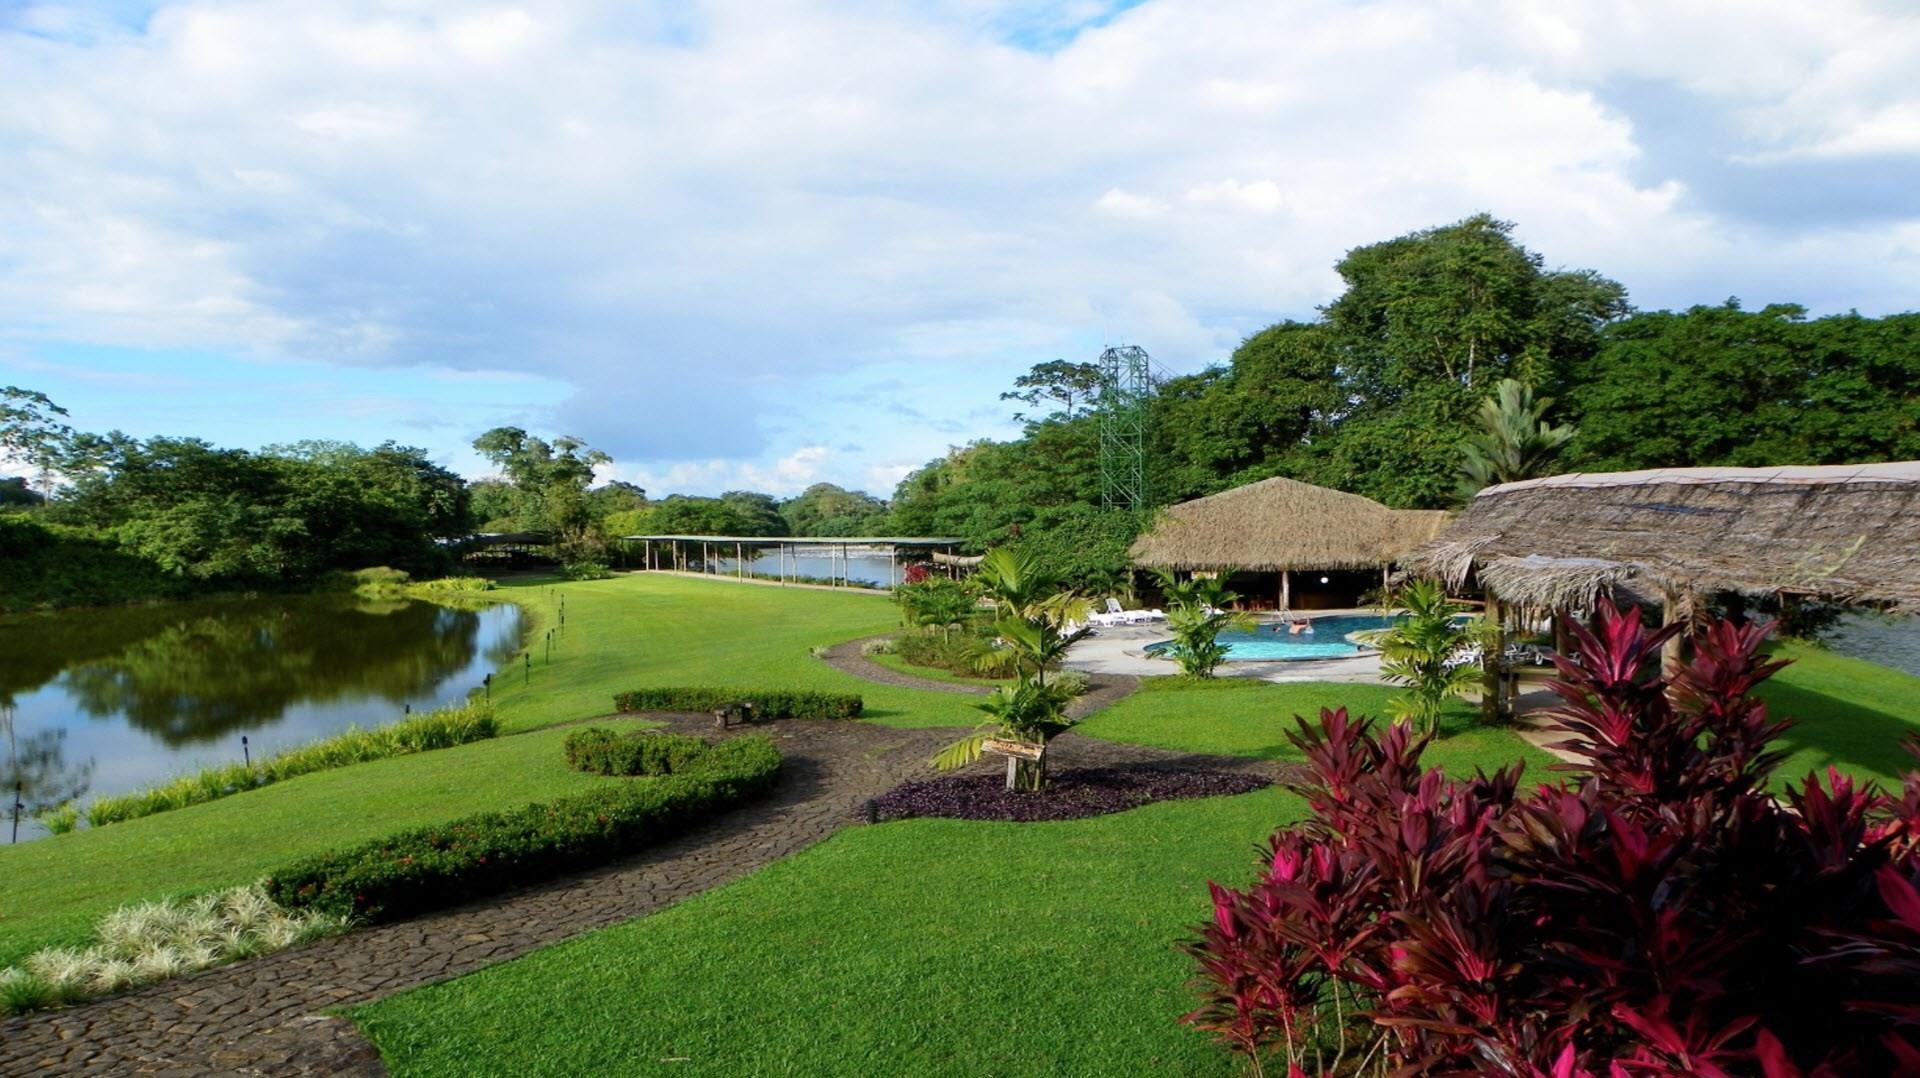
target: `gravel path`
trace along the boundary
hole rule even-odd
[[[954,729],[899,730],[863,723],[788,720],[751,728],[774,736],[786,759],[780,783],[767,800],[737,809],[680,839],[606,867],[421,918],[372,927],[80,1006],[0,1021],[0,1074],[115,1074],[200,1075],[385,1074],[378,1054],[350,1022],[320,1013],[458,976],[593,930],[653,912],[806,848],[860,818],[865,801],[925,772],[927,757],[956,734]],[[1200,756],[1105,742],[1069,734],[1056,740],[1048,756],[1051,768],[1139,765],[1202,766],[1280,774],[1280,765],[1247,759]],[[677,732],[712,734],[708,715],[661,716]],[[1131,683],[1099,684],[1084,700],[1101,707],[1133,689]],[[1001,767],[997,758],[976,767]]]
[[[863,647],[873,641],[890,638],[894,633],[887,633],[837,644],[819,653],[820,659],[838,670],[864,680],[897,687],[942,693],[983,695],[992,691],[993,686],[958,683],[920,677],[894,670],[874,662],[864,654]]]

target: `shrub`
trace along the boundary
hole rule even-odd
[[[1920,964],[1920,771],[1909,775],[1898,799],[1830,771],[1775,799],[1766,783],[1782,756],[1767,744],[1792,724],[1771,718],[1752,690],[1780,667],[1758,652],[1769,627],[1716,622],[1696,639],[1696,658],[1670,676],[1660,674],[1660,645],[1674,630],[1645,631],[1637,613],[1602,605],[1594,632],[1569,622],[1578,658],[1560,660],[1553,722],[1581,762],[1575,780],[1519,793],[1520,766],[1458,780],[1420,766],[1429,737],[1398,723],[1376,737],[1369,721],[1331,710],[1293,736],[1311,771],[1296,787],[1313,810],[1308,822],[1276,832],[1254,884],[1242,891],[1212,885],[1214,917],[1191,945],[1206,999],[1187,1019],[1253,1059],[1284,1049],[1289,1064],[1342,1073],[1367,1072],[1362,1058],[1409,1073],[1485,1073],[1538,1076],[1764,1073],[1770,1076],[1911,1073],[1920,1065],[1920,1013],[1912,992]]]
[[[685,771],[707,753],[710,744],[698,737],[646,731],[624,733],[597,727],[570,733],[562,744],[569,768],[588,773],[617,776],[660,775]]]
[[[608,565],[603,562],[594,560],[582,560],[563,563],[562,572],[567,579],[575,581],[590,581],[610,578],[612,573]]]
[[[78,1001],[198,970],[220,963],[276,950],[345,928],[344,919],[318,913],[292,914],[274,904],[258,884],[185,899],[142,903],[120,908],[106,915],[96,927],[96,943],[86,948],[48,948],[29,955],[19,966],[0,969],[0,1011],[17,1013],[40,1007]]]
[[[388,920],[450,905],[600,863],[670,838],[771,787],[782,761],[770,738],[755,736],[729,740],[712,747],[692,768],[660,777],[613,783],[591,792],[507,811],[473,815],[438,825],[412,829],[345,849],[303,858],[273,872],[264,883],[268,895],[289,908]]]
[[[203,770],[157,787],[122,795],[97,798],[88,808],[87,820],[96,827],[199,804],[306,773],[396,756],[451,747],[497,736],[499,726],[488,704],[473,704],[440,709],[367,731],[356,729],[264,759],[256,765],[232,764]]]
[[[77,828],[80,816],[77,805],[71,799],[38,814],[36,818],[51,835],[60,835],[70,833]]]
[[[423,596],[432,596],[442,594],[462,594],[491,591],[496,589],[496,584],[492,579],[478,576],[454,576],[425,581],[411,585],[407,589],[408,593]]]
[[[737,703],[751,703],[755,719],[799,718],[804,719],[856,719],[863,711],[863,700],[859,695],[806,691],[736,689],[717,687],[670,687],[638,690],[617,694],[614,699],[616,710],[623,712],[658,711],[697,712],[710,711]]]
[[[897,653],[898,648],[896,640],[890,636],[866,641],[862,646],[861,653],[868,656],[891,654]]]

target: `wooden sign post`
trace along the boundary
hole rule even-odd
[[[982,745],[982,751],[1007,757],[1006,788],[1012,790],[1020,789],[1021,762],[1037,763],[1043,760],[1046,749],[1046,745],[1001,738],[987,738]]]

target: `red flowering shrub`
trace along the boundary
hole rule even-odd
[[[905,568],[903,576],[903,582],[910,585],[923,583],[930,578],[932,574],[931,567],[926,563],[912,563]]]
[[[1603,607],[1592,631],[1570,624],[1579,645],[1552,687],[1563,702],[1551,717],[1581,761],[1568,781],[1520,792],[1520,766],[1458,780],[1420,766],[1428,737],[1331,710],[1291,737],[1306,755],[1311,775],[1295,788],[1311,802],[1311,818],[1275,834],[1254,884],[1240,891],[1213,884],[1214,918],[1187,947],[1198,962],[1204,1003],[1185,1018],[1255,1061],[1284,1056],[1291,1072],[1633,1077],[1672,1074],[1796,1076],[1920,1073],[1920,773],[1910,774],[1897,798],[1831,771],[1775,798],[1766,785],[1782,757],[1769,743],[1792,724],[1770,717],[1752,689],[1782,666],[1758,651],[1770,627],[1716,623],[1694,640],[1696,657],[1670,677],[1660,674],[1660,647],[1673,630],[1645,631],[1637,611]]]

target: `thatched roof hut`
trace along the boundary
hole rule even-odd
[[[1407,570],[1439,576],[1457,587],[1473,574],[1488,591],[1508,602],[1548,609],[1590,606],[1600,593],[1617,589],[1678,599],[1717,592],[1802,596],[1842,602],[1888,603],[1920,612],[1920,461],[1888,464],[1740,469],[1694,468],[1562,476],[1495,486],[1483,491],[1437,539],[1408,556]]]
[[[1367,498],[1289,479],[1276,477],[1172,506],[1131,546],[1131,558],[1136,566],[1182,571],[1212,572],[1238,570],[1272,572],[1302,570],[1378,569],[1398,561],[1403,554],[1432,539],[1451,516],[1443,511],[1392,510]]]

